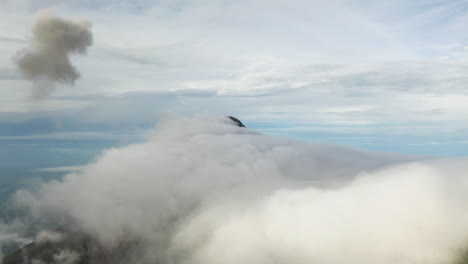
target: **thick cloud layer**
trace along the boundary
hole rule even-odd
[[[87,20],[69,20],[57,17],[46,11],[40,11],[34,24],[32,30],[32,39],[31,46],[17,54],[15,61],[23,76],[34,83],[35,93],[35,97],[43,97],[50,94],[55,83],[59,83],[73,85],[80,76],[79,72],[71,63],[69,56],[74,53],[79,54],[86,54],[87,48],[92,45],[93,39],[91,29],[91,23]]]
[[[95,236],[104,246],[111,247],[124,239],[136,238],[142,241],[131,263],[219,264],[258,263],[324,263],[341,264],[360,263],[385,264],[404,263],[445,264],[454,261],[468,244],[468,159],[412,161],[407,157],[358,150],[322,143],[308,143],[263,135],[249,129],[238,127],[229,119],[203,116],[191,119],[169,118],[161,123],[145,143],[109,150],[81,172],[69,174],[63,180],[44,184],[37,193],[19,192],[16,198],[18,203],[31,209],[32,214],[39,219],[51,217],[73,223],[85,232]]]

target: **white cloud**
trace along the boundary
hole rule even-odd
[[[115,132],[107,131],[105,132],[60,132],[44,134],[29,135],[19,136],[0,136],[0,140],[19,140],[38,139],[42,139],[71,140],[94,139],[126,139],[124,138],[133,139],[144,138],[144,132],[138,131],[139,132],[131,131],[128,132],[118,131]]]
[[[20,247],[25,245],[31,242],[31,239],[23,237],[22,235],[26,229],[27,225],[24,221],[11,221],[7,223],[0,219],[0,264],[3,259],[3,246],[10,244],[15,244]]]
[[[195,263],[236,263],[243,262],[270,263],[275,261],[291,263],[308,263],[316,261],[322,263],[453,263],[453,251],[462,249],[467,233],[460,234],[456,229],[447,228],[447,223],[452,222],[453,226],[460,227],[465,225],[459,217],[467,216],[455,209],[449,213],[445,210],[458,200],[445,200],[451,187],[447,188],[439,186],[443,174],[430,165],[410,165],[390,169],[359,177],[356,181],[342,188],[327,190],[312,187],[299,190],[280,190],[252,204],[223,208],[224,204],[218,204],[213,208],[206,208],[189,221],[176,238],[176,246],[180,246],[191,253],[186,260]]]
[[[39,244],[44,243],[50,243],[50,242],[54,243],[62,241],[64,238],[64,234],[58,233],[53,231],[41,230],[36,236],[34,240],[34,242]]]
[[[53,256],[54,261],[59,264],[75,264],[79,259],[79,254],[73,251],[65,250],[63,250]]]
[[[70,220],[84,231],[96,236],[105,245],[112,245],[128,236],[144,240],[136,259],[164,263],[306,263],[316,261],[323,263],[451,263],[465,247],[468,227],[468,197],[467,158],[444,160],[423,160],[407,163],[415,159],[398,155],[361,151],[323,143],[308,143],[263,135],[249,129],[237,127],[226,118],[202,116],[191,119],[171,117],[160,123],[147,142],[105,152],[98,160],[77,173],[71,173],[62,180],[44,184],[37,193],[21,192],[17,194],[17,202],[29,207],[33,215],[39,218],[57,216]]]
[[[49,172],[68,172],[66,173],[73,172],[79,172],[83,170],[84,166],[63,166],[61,167],[42,168],[34,170],[36,171]]]

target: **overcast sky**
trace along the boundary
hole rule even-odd
[[[312,1],[260,0],[251,1],[199,0],[164,0],[160,1],[130,0],[105,1],[101,0],[0,0],[0,128],[22,123],[38,124],[39,120],[53,120],[58,130],[64,127],[81,127],[75,124],[128,127],[154,123],[162,112],[171,111],[186,114],[204,112],[235,115],[247,124],[266,133],[342,143],[373,149],[435,155],[468,155],[468,73],[468,0],[384,1],[350,0]],[[38,102],[31,100],[31,83],[23,79],[16,69],[12,59],[18,51],[26,47],[31,39],[30,29],[37,11],[46,8],[57,16],[86,18],[93,23],[94,45],[89,48],[87,56],[73,57],[73,62],[82,74],[74,86],[58,86],[50,98]],[[11,136],[19,131],[4,129]],[[39,125],[32,125],[27,127],[33,132]]]

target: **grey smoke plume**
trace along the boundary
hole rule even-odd
[[[92,25],[89,21],[84,19],[78,20],[69,20],[54,16],[49,11],[39,11],[36,21],[32,28],[32,41],[30,47],[19,52],[15,58],[15,61],[19,69],[25,78],[32,81],[35,89],[33,95],[37,98],[48,96],[53,90],[55,84],[58,83],[73,85],[80,76],[79,71],[71,64],[70,57],[71,54],[86,54],[87,48],[91,46],[93,42],[93,38],[91,30]]]
[[[86,233],[91,234],[103,245],[111,247],[127,237],[140,238],[139,250],[130,263],[195,264],[283,263],[378,264],[454,264],[457,257],[468,245],[468,162],[467,158],[411,161],[408,157],[364,151],[323,143],[310,143],[263,135],[250,129],[237,127],[230,119],[211,117],[199,117],[193,119],[171,118],[162,122],[146,142],[108,151],[82,171],[69,174],[63,180],[46,183],[35,193],[24,191],[17,193],[16,200],[31,210],[32,215],[40,219],[52,216],[68,219]]]

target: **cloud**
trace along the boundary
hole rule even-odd
[[[111,246],[129,237],[140,239],[138,254],[134,255],[135,263],[260,263],[389,263],[450,263],[467,247],[468,229],[468,180],[465,173],[468,167],[466,158],[441,160],[419,160],[413,157],[357,150],[325,143],[309,143],[264,135],[247,128],[240,128],[224,117],[201,116],[190,118],[169,116],[161,122],[146,142],[106,151],[101,157],[78,172],[68,174],[63,180],[46,183],[36,192],[20,191],[16,196],[17,204],[28,207],[35,218],[67,219],[84,232],[94,236],[103,245]]]
[[[61,166],[63,167],[59,167],[43,168],[37,169],[34,171],[45,172],[78,172],[82,170],[83,168],[83,166]],[[72,150],[58,150],[66,152],[69,151],[74,151]]]
[[[185,263],[239,263],[243,262],[266,263],[276,262],[292,263],[453,263],[457,252],[461,252],[466,245],[466,208],[459,199],[466,201],[466,196],[462,193],[465,188],[455,189],[453,185],[459,181],[466,185],[466,179],[458,179],[453,182],[443,180],[445,170],[458,167],[458,173],[450,176],[463,177],[462,169],[466,169],[465,160],[449,164],[414,164],[400,166],[360,176],[350,184],[337,189],[323,189],[311,186],[302,189],[294,190],[281,189],[253,203],[237,205],[226,210],[223,204],[203,210],[188,222],[176,237],[176,250],[190,251]],[[457,191],[454,197],[450,197],[453,190]]]
[[[26,43],[26,41],[22,39],[14,38],[7,37],[1,36],[0,36],[0,42],[7,42],[22,43]]]
[[[31,242],[31,239],[24,236],[24,232],[27,227],[25,221],[15,221],[5,222],[0,218],[0,263],[2,263],[4,248],[7,248],[9,246],[17,246],[21,247]]]
[[[91,23],[85,19],[73,21],[53,16],[49,11],[39,11],[37,18],[32,30],[32,42],[30,47],[19,52],[15,58],[15,61],[19,69],[25,78],[33,82],[35,89],[34,96],[39,98],[47,96],[51,93],[54,85],[58,83],[73,85],[80,76],[79,72],[71,63],[69,55],[74,54],[85,54],[89,46],[91,46],[93,41],[91,30]]]
[[[80,256],[76,252],[65,250],[63,250],[56,254],[53,258],[56,264],[72,264],[76,263]]]
[[[61,241],[64,239],[64,235],[60,233],[51,231],[44,230],[40,232],[39,232],[34,241],[39,244],[46,243],[56,243]]]
[[[38,139],[67,140],[72,140],[95,139],[123,139],[127,138],[131,139],[138,138],[143,136],[144,132],[126,131],[109,131],[101,132],[60,132],[44,134],[29,135],[21,136],[0,136],[0,140],[19,140]]]

